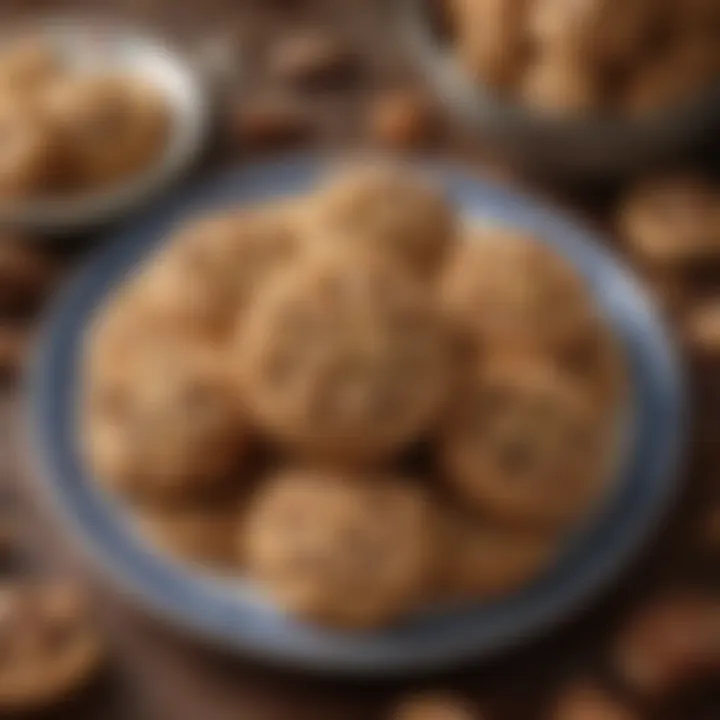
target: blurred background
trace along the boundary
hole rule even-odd
[[[715,97],[720,73],[720,3],[713,0],[593,2],[607,26],[574,16],[573,2],[545,0],[549,9],[534,50],[516,32],[520,3],[513,0],[451,0],[425,3],[360,0],[104,0],[100,2],[0,0],[0,23],[3,33],[60,13],[124,21],[168,41],[197,70],[211,101],[212,125],[208,143],[189,176],[196,179],[219,168],[287,151],[377,151],[438,155],[462,163],[478,174],[553,201],[601,231],[642,278],[665,313],[687,365],[693,401],[692,440],[677,506],[640,560],[578,618],[536,642],[481,667],[419,681],[356,684],[303,677],[216,655],[139,614],[89,576],[59,529],[45,516],[28,485],[28,454],[22,433],[22,371],[31,350],[37,319],[69,274],[106,231],[64,232],[61,242],[6,225],[0,238],[0,370],[4,379],[0,407],[0,536],[6,584],[26,578],[68,578],[89,595],[98,633],[109,649],[108,667],[82,692],[55,703],[44,715],[103,720],[318,720],[391,717],[397,702],[420,693],[438,700],[404,711],[406,719],[591,720],[711,720],[720,717],[720,440],[720,128]],[[627,32],[626,47],[606,55],[605,45]],[[4,630],[0,616],[0,677]],[[537,67],[553,67],[539,80]],[[644,669],[628,672],[626,660]]]

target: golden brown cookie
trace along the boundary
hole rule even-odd
[[[549,115],[561,115],[575,113],[584,113],[596,110],[604,101],[603,90],[596,68],[573,52],[556,50],[542,55],[528,67],[520,85],[519,94],[524,103],[536,110]]]
[[[242,559],[236,540],[242,524],[242,503],[231,497],[209,502],[196,502],[177,505],[135,507],[138,530],[151,546],[179,560],[225,570],[240,567]]]
[[[520,528],[502,525],[454,505],[445,505],[442,509],[443,552],[438,555],[437,600],[459,601],[492,599],[513,593],[532,582],[547,568],[558,543],[555,537],[527,532]]]
[[[128,76],[82,75],[69,77],[50,89],[44,103],[46,113],[59,128],[72,162],[72,169],[68,181],[82,188],[99,189],[117,182],[149,167],[158,159],[164,150],[169,130],[169,113],[166,101],[158,90],[141,78]]]
[[[0,712],[21,712],[35,710],[61,701],[90,681],[99,669],[105,653],[104,643],[91,623],[87,602],[78,589],[65,584],[42,582],[7,581],[0,586],[0,643],[4,660],[0,669]]]
[[[426,179],[416,177],[407,170],[378,164],[365,167],[355,167],[336,177],[331,177],[319,191],[314,211],[310,213],[308,233],[323,237],[331,243],[340,244],[391,258],[423,279],[434,277],[441,269],[445,256],[455,241],[455,217],[452,209],[445,199]]]
[[[619,213],[619,228],[631,250],[645,263],[663,266],[685,265],[720,259],[720,204],[718,190],[702,179],[688,175],[651,178],[639,183],[628,195],[621,205]]]
[[[0,102],[0,202],[23,199],[48,193],[55,185],[60,167],[62,150],[54,128],[38,114],[6,98]]]
[[[551,364],[538,358],[500,355],[478,363],[460,387],[440,430],[439,449],[446,482],[465,500],[489,518],[527,524],[560,527],[578,520],[600,496],[608,480],[610,450],[608,440],[609,429],[603,423],[604,416],[584,389]]]
[[[294,206],[278,204],[277,207],[210,215],[194,222],[174,236],[134,282],[137,298],[149,320],[175,329],[178,334],[203,336],[220,340],[228,337],[247,305],[267,278],[300,255],[301,237],[294,220]]]
[[[448,321],[465,341],[478,348],[532,347],[560,353],[576,345],[595,324],[596,318],[589,294],[580,277],[566,261],[535,238],[503,229],[488,229],[471,233],[464,243],[457,248],[443,276],[440,291],[440,304]]]
[[[471,701],[465,698],[447,693],[434,692],[436,693],[423,693],[402,698],[398,701],[390,715],[389,720],[483,720],[484,716],[480,714]]]
[[[12,96],[14,102],[34,101],[37,96],[60,78],[66,70],[65,64],[57,50],[45,37],[25,37],[12,42],[0,51],[0,94]]]
[[[88,460],[99,481],[118,491],[132,495],[174,497],[209,492],[238,472],[247,446],[247,431],[242,412],[234,393],[230,389],[229,374],[223,357],[210,349],[187,343],[160,342],[155,344],[138,345],[117,364],[89,373],[85,387],[83,437]]]
[[[664,697],[717,672],[720,667],[720,600],[714,595],[673,595],[659,598],[642,607],[621,631],[615,646],[614,657],[616,668],[622,678],[632,689],[650,697]]]
[[[424,286],[389,265],[341,252],[323,255],[276,274],[257,298],[236,341],[235,352],[240,384],[250,413],[271,437],[308,456],[348,460],[376,460],[398,451],[431,424],[446,398],[451,356],[447,337]]]
[[[458,57],[465,70],[476,80],[500,90],[506,89],[517,77],[522,67],[526,28],[525,17],[526,0],[448,0],[449,19],[454,33]]]
[[[619,700],[590,681],[585,681],[564,688],[558,697],[550,720],[640,720],[636,714]]]
[[[320,623],[355,629],[370,628],[386,624],[413,607],[428,578],[434,550],[432,507],[419,485],[392,476],[303,469],[291,469],[271,478],[261,487],[249,511],[244,539],[250,574],[262,583],[284,609]]]

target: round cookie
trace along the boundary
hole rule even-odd
[[[236,342],[236,362],[248,410],[269,435],[307,456],[369,462],[399,451],[432,423],[446,398],[452,360],[447,335],[423,286],[386,264],[341,253],[331,253],[277,274],[257,299]]]
[[[58,52],[47,39],[40,37],[26,37],[11,43],[0,51],[0,94],[11,96],[14,102],[35,101],[38,94],[45,90],[62,76],[65,70],[65,66]]]
[[[109,371],[88,376],[84,396],[84,439],[87,458],[99,481],[120,492],[132,495],[173,498],[212,492],[238,470],[247,446],[247,429],[235,394],[231,392],[228,370],[222,357],[208,349],[187,343],[160,342],[137,346]]]
[[[19,105],[11,99],[5,98],[0,104],[0,202],[23,199],[44,194],[54,186],[59,171],[60,159],[60,146],[54,130],[42,117],[32,110]]]
[[[261,487],[248,515],[244,543],[250,573],[265,586],[281,607],[300,616],[324,624],[352,629],[370,628],[386,624],[414,606],[428,578],[434,549],[432,508],[421,487],[396,477],[293,468],[271,478]]]
[[[38,710],[61,701],[90,681],[99,669],[105,655],[104,644],[90,621],[88,604],[80,591],[66,584],[22,581],[7,581],[0,586],[0,644],[3,650],[3,662],[0,668],[0,712],[28,712]]]
[[[395,706],[388,720],[484,720],[485,715],[480,715],[473,703],[463,697],[442,693],[423,693],[402,698]]]
[[[295,206],[283,204],[279,206],[209,215],[193,222],[174,236],[135,281],[135,290],[146,314],[159,323],[176,328],[179,333],[221,339],[228,337],[239,317],[259,288],[271,274],[299,256],[302,245],[295,221]]]
[[[449,19],[454,31],[457,53],[462,65],[473,78],[496,89],[506,89],[517,77],[522,67],[525,31],[525,0],[453,0],[449,0]]]
[[[596,316],[587,290],[580,277],[564,259],[534,238],[502,229],[489,229],[479,232],[474,232],[457,248],[443,276],[440,288],[440,304],[447,320],[466,343],[476,348],[532,348],[561,353],[583,341],[590,329],[595,327]]]
[[[603,411],[596,407],[592,397],[551,363],[535,358],[500,355],[479,363],[461,385],[441,428],[438,446],[445,481],[465,500],[490,519],[559,528],[577,520],[602,493],[609,475],[610,433]]]
[[[525,532],[517,527],[508,527],[488,520],[457,506],[449,505],[442,508],[443,546],[445,550],[439,557],[437,592],[439,600],[463,601],[492,599],[513,593],[534,580],[548,565],[558,541],[553,537]]]
[[[380,165],[372,165],[365,167],[352,169],[329,180],[320,191],[308,213],[308,233],[325,237],[330,243],[341,244],[373,254],[389,257],[421,279],[432,278],[439,272],[447,252],[455,240],[455,217],[452,209],[443,196],[427,181],[399,168]]]
[[[556,50],[540,56],[537,61],[531,64],[522,80],[519,92],[523,101],[534,109],[549,115],[559,115],[592,111],[601,105],[603,100],[601,87],[594,68],[571,51],[561,52]]]
[[[690,176],[671,176],[650,179],[640,183],[630,192],[621,206],[619,214],[620,229],[631,250],[642,262],[652,265],[671,266],[701,263],[706,260],[720,258],[720,207],[718,190],[702,179]]]
[[[83,188],[102,188],[152,165],[164,150],[169,128],[169,114],[166,102],[158,90],[140,78],[127,76],[82,75],[69,77],[49,89],[44,104],[45,112],[59,128],[73,163],[68,182]]]
[[[148,506],[135,508],[138,531],[151,546],[179,560],[223,570],[237,568],[242,561],[237,542],[237,535],[242,522],[241,503],[232,498],[222,499],[215,502],[194,503],[177,506]]]

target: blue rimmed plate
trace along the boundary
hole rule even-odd
[[[573,537],[555,565],[526,589],[499,601],[416,615],[389,629],[359,636],[313,627],[282,614],[244,582],[219,581],[168,561],[149,550],[130,529],[120,508],[95,486],[82,464],[76,439],[82,338],[93,311],[133,267],[140,263],[183,217],[231,203],[250,204],[307,190],[326,169],[323,161],[302,156],[236,169],[162,203],[115,238],[90,261],[58,300],[47,321],[29,377],[33,454],[41,462],[38,475],[44,494],[111,579],[143,605],[203,639],[271,661],[319,671],[370,675],[438,670],[455,663],[488,656],[528,637],[567,617],[612,579],[652,531],[672,498],[685,425],[681,376],[672,346],[653,308],[635,281],[587,230],[550,208],[514,192],[488,184],[458,169],[435,163],[422,163],[419,168],[433,176],[467,217],[532,230],[570,260],[584,276],[620,342],[627,363],[631,388],[632,442],[622,458],[612,496],[589,525]]]

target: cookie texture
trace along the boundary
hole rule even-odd
[[[313,213],[308,213],[312,231],[325,236],[328,242],[386,257],[396,262],[420,279],[432,278],[441,270],[444,259],[455,240],[455,216],[449,204],[436,188],[426,180],[397,167],[380,164],[370,164],[332,176],[318,192]]]
[[[300,616],[334,626],[352,628],[372,627],[395,619],[412,605],[426,582],[431,567],[433,548],[433,509],[420,487],[400,478],[302,469],[289,469],[265,482],[249,512],[245,540],[248,566],[251,573],[267,588],[282,607]]]
[[[478,364],[459,388],[441,430],[439,450],[446,481],[462,497],[488,516],[528,524],[558,526],[578,519],[601,494],[608,474],[607,441],[603,442],[603,423],[594,404],[584,391],[549,363],[502,355]]]
[[[214,351],[190,344],[164,343],[136,347],[123,364],[115,365],[89,379],[85,392],[85,450],[92,469],[100,481],[123,493],[143,495],[182,495],[209,491],[239,469],[247,444],[247,435],[241,409],[231,391],[225,364]]]
[[[64,583],[37,581],[5,581],[0,587],[0,640],[2,644],[4,661],[0,670],[0,710],[7,712],[24,712],[44,709],[63,700],[89,682],[97,673],[105,656],[104,644],[89,616],[87,601],[79,589]]]
[[[294,267],[276,276],[259,298],[236,341],[237,365],[249,412],[264,429],[290,447],[306,455],[358,461],[377,460],[400,450],[432,423],[446,397],[452,351],[435,309],[421,286],[383,262],[359,262],[343,253],[333,253],[321,259]]]

